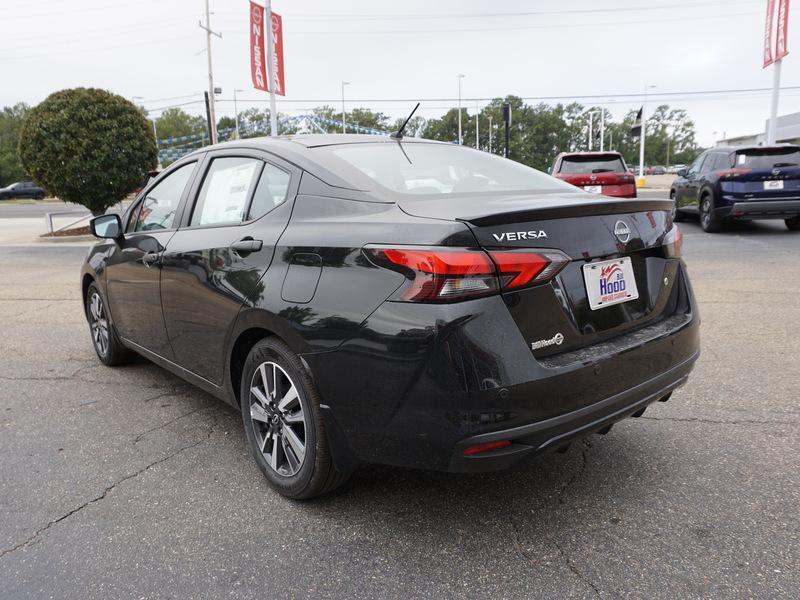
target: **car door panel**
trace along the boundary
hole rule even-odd
[[[285,201],[262,217],[250,222],[212,226],[191,226],[192,211],[189,205],[184,212],[183,225],[171,239],[163,256],[161,297],[168,336],[178,365],[217,385],[221,385],[224,371],[226,341],[232,330],[241,307],[245,302],[256,303],[265,294],[263,276],[271,264],[275,246],[290,217],[296,184],[293,180]],[[208,169],[216,158],[225,158],[225,154],[209,156]],[[192,194],[197,207],[199,189]],[[239,242],[242,249],[237,251],[231,246]]]
[[[165,328],[161,303],[161,272],[160,263],[163,251],[174,234],[181,207],[184,202],[196,171],[197,161],[189,161],[167,171],[140,197],[126,216],[126,233],[117,244],[107,260],[104,272],[107,303],[118,333],[124,340],[142,347],[169,360],[173,360],[174,356]]]

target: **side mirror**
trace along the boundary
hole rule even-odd
[[[120,218],[118,214],[107,214],[93,218],[90,222],[90,228],[92,233],[95,237],[107,239],[117,239],[121,237],[122,233],[122,227]]]
[[[685,177],[687,173],[687,169],[683,168],[684,169],[679,169],[676,174],[680,177]]]

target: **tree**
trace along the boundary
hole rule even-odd
[[[75,88],[56,92],[28,112],[20,135],[19,152],[24,168],[37,182],[63,200],[84,205],[95,214],[103,214],[107,208],[118,202],[139,185],[145,172],[155,167],[157,151],[150,123],[138,108],[125,98],[100,89],[86,88]]]
[[[160,140],[201,133],[206,134],[207,127],[205,118],[198,115],[190,115],[179,108],[169,108],[164,111],[156,120],[157,133]]]
[[[22,102],[10,107],[4,107],[0,113],[0,186],[5,186],[17,181],[24,179],[28,176],[19,159],[18,150],[19,136],[25,116],[30,108]]]

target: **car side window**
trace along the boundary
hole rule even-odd
[[[190,222],[191,226],[241,223],[245,218],[247,204],[262,168],[263,162],[257,159],[242,157],[222,157],[213,159],[204,180],[195,205]]]
[[[197,163],[193,162],[185,165],[172,172],[153,187],[133,210],[128,226],[127,232],[135,232],[168,229],[172,227],[181,198],[188,182]]]
[[[268,213],[276,207],[283,203],[286,199],[289,187],[290,177],[289,173],[271,164],[266,163],[263,169],[251,203],[248,215],[248,220],[257,219]]]
[[[703,154],[696,159],[690,166],[687,172],[687,176],[693,176],[698,174],[703,163],[703,162],[707,155]]]
[[[699,175],[704,175],[710,172],[715,169],[715,166],[718,155],[716,154],[709,154],[706,158],[701,167],[699,171]]]

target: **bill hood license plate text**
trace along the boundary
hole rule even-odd
[[[620,259],[586,264],[582,267],[590,308],[593,310],[639,298],[631,260],[628,256]]]

